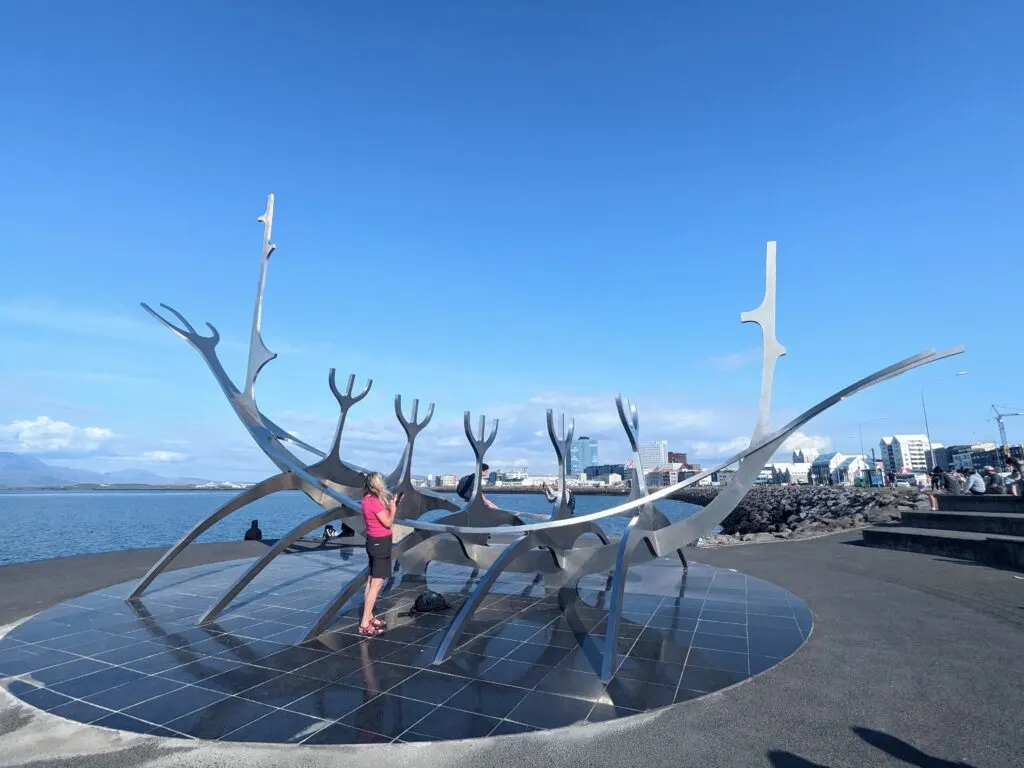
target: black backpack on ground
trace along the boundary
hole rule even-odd
[[[450,607],[445,598],[444,595],[430,590],[427,590],[416,598],[413,609],[417,612],[428,612],[442,610],[446,609]]]
[[[457,495],[467,501],[469,501],[471,497],[475,480],[475,473],[473,474],[469,474],[461,478],[457,486],[456,491]]]

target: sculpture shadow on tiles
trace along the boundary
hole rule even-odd
[[[925,351],[877,371],[821,401],[775,432],[768,429],[775,364],[786,352],[775,335],[775,242],[767,243],[765,293],[759,308],[741,314],[741,321],[760,325],[763,347],[760,404],[749,447],[712,468],[653,493],[647,491],[638,450],[639,418],[635,405],[619,396],[615,403],[634,458],[628,501],[607,510],[574,516],[564,492],[550,519],[533,523],[511,511],[486,507],[480,492],[481,466],[498,433],[497,419],[488,433],[486,417],[480,414],[475,433],[470,412],[464,413],[464,429],[477,466],[473,497],[461,506],[412,484],[412,460],[416,437],[432,421],[433,403],[420,421],[418,399],[412,400],[411,417],[406,418],[401,394],[395,396],[395,413],[406,435],[406,446],[397,466],[386,477],[390,490],[404,493],[395,522],[412,530],[394,545],[394,556],[405,574],[423,575],[433,560],[480,569],[482,576],[449,625],[436,652],[435,663],[442,663],[456,648],[464,628],[496,580],[506,571],[542,574],[547,586],[560,588],[559,603],[567,610],[581,578],[591,574],[609,573],[609,608],[601,661],[601,679],[608,682],[616,670],[616,645],[628,568],[660,557],[678,557],[682,570],[688,568],[684,549],[719,525],[743,498],[768,460],[788,436],[831,406],[863,389],[923,365],[964,351],[961,347],[939,352]],[[344,393],[337,388],[334,368],[327,379],[340,411],[333,442],[325,453],[291,435],[260,411],[255,398],[255,383],[262,369],[277,356],[266,347],[261,337],[262,303],[270,255],[276,250],[271,240],[275,197],[270,194],[264,214],[258,218],[265,230],[244,387],[237,387],[217,357],[218,331],[208,322],[209,336],[198,332],[182,314],[166,304],[160,305],[173,319],[142,303],[142,307],[194,347],[203,357],[242,424],[280,472],[247,489],[199,523],[161,557],[129,595],[134,602],[183,549],[218,521],[259,499],[282,490],[301,490],[323,510],[289,531],[247,569],[200,620],[205,625],[221,614],[250,582],[297,539],[337,519],[361,535],[364,531],[359,502],[367,470],[341,459],[342,434],[350,410],[371,392],[372,378],[354,395],[355,375],[350,375]],[[671,524],[656,502],[738,461],[738,470],[710,505],[688,518]],[[365,568],[333,596],[325,596],[324,608],[305,636],[308,641],[327,630],[339,611],[361,591],[368,573]],[[561,489],[565,489],[565,465],[575,426],[547,411],[547,430],[558,461]],[[614,516],[628,518],[624,535],[610,541],[596,523]],[[308,466],[288,448],[295,445],[322,458]],[[428,523],[420,517],[438,509],[448,513]],[[598,537],[581,543],[586,533]]]

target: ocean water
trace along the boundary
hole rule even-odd
[[[193,526],[236,495],[237,491],[14,491],[0,492],[0,565],[73,555],[128,549],[172,545]],[[301,492],[282,492],[256,502],[215,525],[197,540],[201,542],[241,540],[252,519],[258,519],[265,538],[278,538],[320,509]],[[503,507],[515,511],[539,514],[549,513],[551,508],[541,494],[504,494],[492,498]],[[584,514],[609,508],[625,501],[623,496],[579,496],[575,514]],[[686,518],[700,508],[684,502],[665,501],[658,505],[671,520]],[[626,525],[623,517],[600,521],[607,534],[620,534]]]

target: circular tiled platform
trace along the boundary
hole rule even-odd
[[[385,635],[369,640],[355,636],[355,620],[347,613],[318,641],[296,646],[325,603],[363,564],[362,552],[343,550],[340,565],[337,553],[281,557],[244,591],[215,624],[197,627],[198,619],[245,569],[249,561],[215,564],[163,574],[136,605],[124,602],[133,584],[118,585],[69,601],[37,615],[0,639],[0,680],[22,701],[68,719],[117,729],[168,736],[243,741],[319,744],[438,740],[508,734],[621,717],[691,699],[730,686],[768,668],[798,649],[811,632],[811,615],[804,603],[784,589],[741,573],[693,564],[683,578],[678,563],[660,562],[631,570],[619,639],[619,666],[611,684],[603,685],[597,674],[606,620],[604,578],[586,578],[567,614],[559,610],[558,595],[532,576],[511,573],[501,578],[467,627],[460,647],[443,665],[431,666],[440,637],[475,579],[469,570],[432,563],[428,586],[447,595],[454,608],[441,613],[411,616],[408,610],[424,582],[396,576],[380,606],[390,625]]]

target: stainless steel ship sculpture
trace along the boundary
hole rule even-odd
[[[822,412],[859,391],[923,365],[963,352],[963,348],[922,352],[880,370],[826,398],[772,433],[769,424],[774,368],[786,350],[776,339],[776,242],[766,244],[766,291],[760,307],[740,315],[741,321],[761,326],[763,353],[759,411],[748,447],[712,468],[670,486],[648,493],[638,449],[639,418],[635,405],[617,396],[616,405],[633,454],[628,501],[601,512],[574,515],[563,492],[550,518],[536,523],[511,511],[486,507],[480,493],[481,467],[498,431],[495,419],[488,435],[483,414],[474,433],[469,411],[464,414],[465,433],[476,460],[476,481],[471,499],[461,506],[412,484],[412,458],[416,437],[431,421],[434,405],[418,420],[419,400],[413,400],[410,418],[406,418],[400,394],[395,396],[395,413],[408,439],[399,463],[386,479],[391,490],[404,492],[396,522],[412,531],[394,545],[394,555],[405,573],[423,575],[432,560],[467,566],[484,572],[444,634],[433,663],[441,663],[456,649],[464,627],[503,571],[543,574],[546,585],[559,588],[564,608],[581,578],[590,574],[609,573],[608,623],[603,642],[601,678],[608,682],[616,669],[616,643],[628,567],[663,557],[678,557],[684,570],[687,566],[685,550],[723,521],[751,487],[765,463],[790,435]],[[257,559],[200,620],[205,625],[222,613],[249,583],[296,540],[337,519],[361,535],[365,532],[358,504],[367,470],[344,461],[339,453],[348,412],[370,392],[372,380],[354,395],[355,374],[350,375],[344,393],[337,388],[333,368],[327,379],[340,411],[333,442],[325,453],[289,434],[260,411],[255,399],[255,379],[276,354],[267,349],[261,335],[262,305],[269,258],[276,248],[271,241],[275,198],[271,194],[260,221],[265,229],[244,388],[238,389],[216,355],[220,334],[209,322],[210,335],[199,334],[184,316],[168,305],[160,305],[177,323],[143,303],[141,307],[199,351],[244,427],[280,472],[247,489],[200,522],[160,558],[127,599],[137,601],[154,579],[194,540],[220,520],[259,499],[282,490],[301,490],[323,510],[293,528]],[[673,524],[657,506],[658,501],[738,462],[736,473],[711,503],[689,518]],[[304,639],[309,640],[326,631],[342,607],[360,592],[368,575],[365,568],[329,600]],[[565,488],[566,461],[573,436],[572,421],[567,432],[563,415],[556,431],[554,414],[547,410],[547,430],[558,461],[561,490]],[[627,518],[626,532],[610,541],[597,523],[611,517]],[[322,460],[306,465],[291,452],[289,445],[307,450]],[[433,509],[449,512],[431,523],[419,519]],[[585,533],[598,537],[578,545]]]

